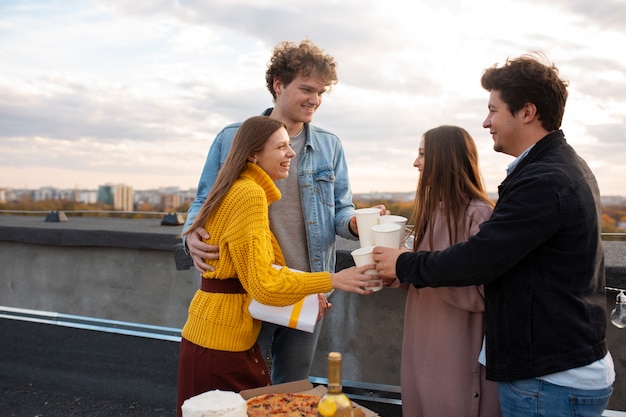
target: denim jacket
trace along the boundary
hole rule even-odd
[[[485,284],[486,370],[488,379],[502,381],[539,377],[587,365],[604,357],[608,353],[605,341],[606,323],[605,273],[601,226],[600,193],[594,176],[586,164],[567,143],[562,131],[556,131],[541,139],[517,165],[499,187],[499,198],[490,219],[480,225],[480,231],[466,242],[455,245],[441,252],[402,253],[396,264],[396,271],[401,282],[424,286],[457,286]]]
[[[335,240],[336,235],[353,240],[357,239],[349,230],[349,222],[354,213],[354,208],[348,176],[348,170],[342,145],[338,137],[331,133],[310,124],[305,124],[307,135],[305,146],[298,165],[299,186],[307,237],[309,259],[312,272],[326,271],[334,272],[336,263]],[[219,170],[223,164],[229,151],[235,134],[241,123],[234,123],[227,126],[220,131],[211,145],[199,182],[196,197],[189,209],[183,231],[189,227],[198,213],[215,181]],[[263,111],[263,115],[270,115],[272,108]]]

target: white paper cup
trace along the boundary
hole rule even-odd
[[[381,246],[388,247],[396,249],[400,247],[402,236],[402,232],[403,228],[401,225],[392,223],[386,223],[377,225],[371,227],[374,234],[374,240],[375,246]]]
[[[374,264],[373,254],[373,250],[374,246],[366,246],[361,248],[353,250],[351,254],[354,260],[356,266],[361,266],[369,264]],[[374,291],[380,291],[383,287],[383,283],[379,276],[377,269],[370,269],[363,272],[366,274],[375,276],[376,279],[371,280],[370,282],[375,281],[378,285],[371,287],[366,287],[366,289],[370,289]]]
[[[374,245],[374,239],[371,227],[378,224],[380,215],[380,209],[376,208],[364,208],[355,210],[358,231],[360,244],[361,247],[370,246]]]
[[[408,219],[405,217],[397,215],[384,215],[379,217],[379,224],[390,223],[398,224],[403,228],[406,226]]]

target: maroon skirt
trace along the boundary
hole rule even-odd
[[[270,377],[263,357],[257,344],[247,351],[239,352],[231,352],[204,348],[194,344],[183,338],[181,339],[178,372],[178,395],[177,416],[182,417],[181,406],[185,400],[201,393],[212,390],[232,391],[237,392],[247,389],[270,385]]]

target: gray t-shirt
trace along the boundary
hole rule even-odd
[[[308,247],[299,186],[298,171],[298,166],[304,147],[306,139],[306,129],[302,129],[301,133],[291,138],[291,146],[297,155],[292,158],[288,177],[275,182],[281,193],[281,200],[275,202],[269,207],[270,228],[276,237],[285,258],[286,264],[290,268],[308,272],[311,270],[308,254]]]

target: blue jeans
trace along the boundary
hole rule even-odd
[[[542,380],[530,379],[498,383],[500,402],[503,417],[601,417],[608,403],[613,390],[612,387],[595,390],[583,390],[555,385]]]
[[[317,324],[313,333],[303,331],[269,323],[263,322],[260,334],[257,340],[262,353],[266,357],[271,346],[271,380],[272,384],[276,384],[304,379],[308,379],[321,329],[322,319]]]

